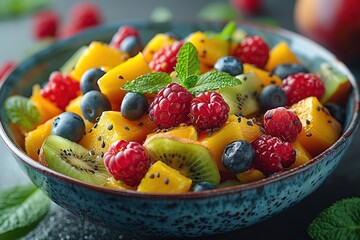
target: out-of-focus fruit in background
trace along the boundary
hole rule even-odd
[[[318,42],[331,51],[340,59],[348,63],[353,63],[357,60],[360,60],[360,0],[297,0],[294,11],[294,21],[298,31],[310,38]]]

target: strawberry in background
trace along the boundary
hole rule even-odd
[[[262,5],[262,0],[230,0],[230,4],[237,10],[242,13],[249,15],[254,15],[260,12]]]

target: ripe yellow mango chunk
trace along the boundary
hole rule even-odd
[[[111,103],[113,110],[119,111],[122,99],[127,92],[121,89],[127,81],[131,81],[137,78],[137,77],[145,74],[151,72],[150,68],[146,62],[142,54],[138,53],[137,55],[129,59],[125,62],[115,67],[109,71],[98,80],[98,84],[101,92],[106,96]]]
[[[183,193],[189,191],[193,180],[182,175],[176,170],[170,167],[161,161],[157,161],[151,166],[145,176],[141,181],[136,191],[142,192],[163,193]]]
[[[281,42],[274,46],[270,51],[269,55],[269,59],[265,67],[266,70],[270,72],[278,65],[281,64],[293,63],[300,64],[300,61],[293,52],[285,41],[281,41]]]
[[[298,116],[302,124],[302,130],[299,135],[297,139],[304,148],[313,156],[315,156],[322,152],[332,145],[339,137],[341,133],[342,128],[335,118],[332,117],[329,112],[319,101],[316,97],[309,97],[302,100],[297,103],[292,105],[290,109],[294,111]]]
[[[128,59],[128,54],[111,47],[105,43],[94,41],[88,47],[81,56],[77,62],[74,69],[70,74],[71,77],[79,82],[84,72],[91,68],[110,67],[114,67],[122,63]]]

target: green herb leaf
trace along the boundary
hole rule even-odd
[[[337,202],[330,207],[321,212],[309,226],[307,231],[309,235],[312,239],[331,240],[343,240],[359,239],[360,233],[360,198],[349,198]]]
[[[226,2],[221,1],[217,1],[204,6],[199,12],[198,15],[199,18],[206,21],[227,21],[235,19],[239,16],[235,9],[233,8]]]
[[[201,75],[195,87],[190,88],[189,91],[194,94],[196,94],[200,92],[216,90],[217,89],[226,87],[239,85],[242,83],[241,80],[224,72],[213,70],[215,71],[208,72]]]
[[[177,58],[177,63],[175,67],[175,70],[179,79],[180,79],[180,84],[185,87],[190,88],[196,84],[192,84],[195,80],[195,76],[197,78],[200,74],[200,62],[198,58],[198,54],[197,50],[193,44],[189,42],[186,42],[181,48],[178,53]],[[192,76],[191,78],[187,80],[188,76]],[[190,85],[186,85],[189,84],[190,82]]]
[[[237,24],[233,21],[229,21],[231,22],[227,23],[223,29],[220,34],[221,39],[225,41],[229,41],[231,40],[233,35],[237,28]]]
[[[50,206],[51,200],[35,187],[36,186],[32,185],[18,186],[14,187],[0,192],[0,239],[15,239],[19,237],[29,231],[29,226],[33,226],[38,223],[41,219],[47,212]]]
[[[41,120],[41,116],[38,110],[28,98],[21,96],[12,96],[7,99],[6,100],[4,104],[5,111],[11,122],[12,122],[19,125],[25,129],[26,130],[30,130]]]
[[[135,80],[127,82],[121,89],[127,91],[131,92],[146,93],[158,93],[161,89],[165,87],[170,83],[172,82],[172,78],[167,73],[161,72],[153,72],[151,73],[145,74],[138,77]]]

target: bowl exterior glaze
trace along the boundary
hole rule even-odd
[[[138,235],[148,236],[179,237],[201,236],[221,233],[240,229],[268,218],[294,205],[319,187],[337,166],[350,144],[359,121],[358,113],[359,97],[358,85],[348,69],[332,55],[311,41],[292,33],[282,30],[251,26],[238,23],[250,33],[260,33],[272,46],[284,38],[312,71],[316,69],[322,61],[327,61],[337,69],[349,76],[354,89],[348,105],[346,129],[341,138],[330,148],[306,164],[299,167],[250,184],[222,189],[209,191],[205,193],[191,193],[180,195],[145,194],[128,191],[118,191],[87,184],[65,176],[48,169],[32,160],[22,151],[23,143],[17,137],[2,109],[0,133],[4,141],[23,170],[35,184],[56,203],[77,215],[94,221],[108,227]],[[97,28],[75,37],[55,44],[24,61],[10,74],[0,90],[0,103],[2,104],[7,97],[14,94],[21,94],[30,95],[32,84],[46,81],[51,71],[57,70],[70,55],[81,46],[87,44],[92,40],[109,41],[119,25]],[[147,23],[133,23],[122,23],[131,24],[140,29],[145,42],[158,32],[172,31],[185,35],[198,29],[209,30],[213,29],[219,30],[221,25],[209,24],[179,23],[166,25],[154,25]]]

